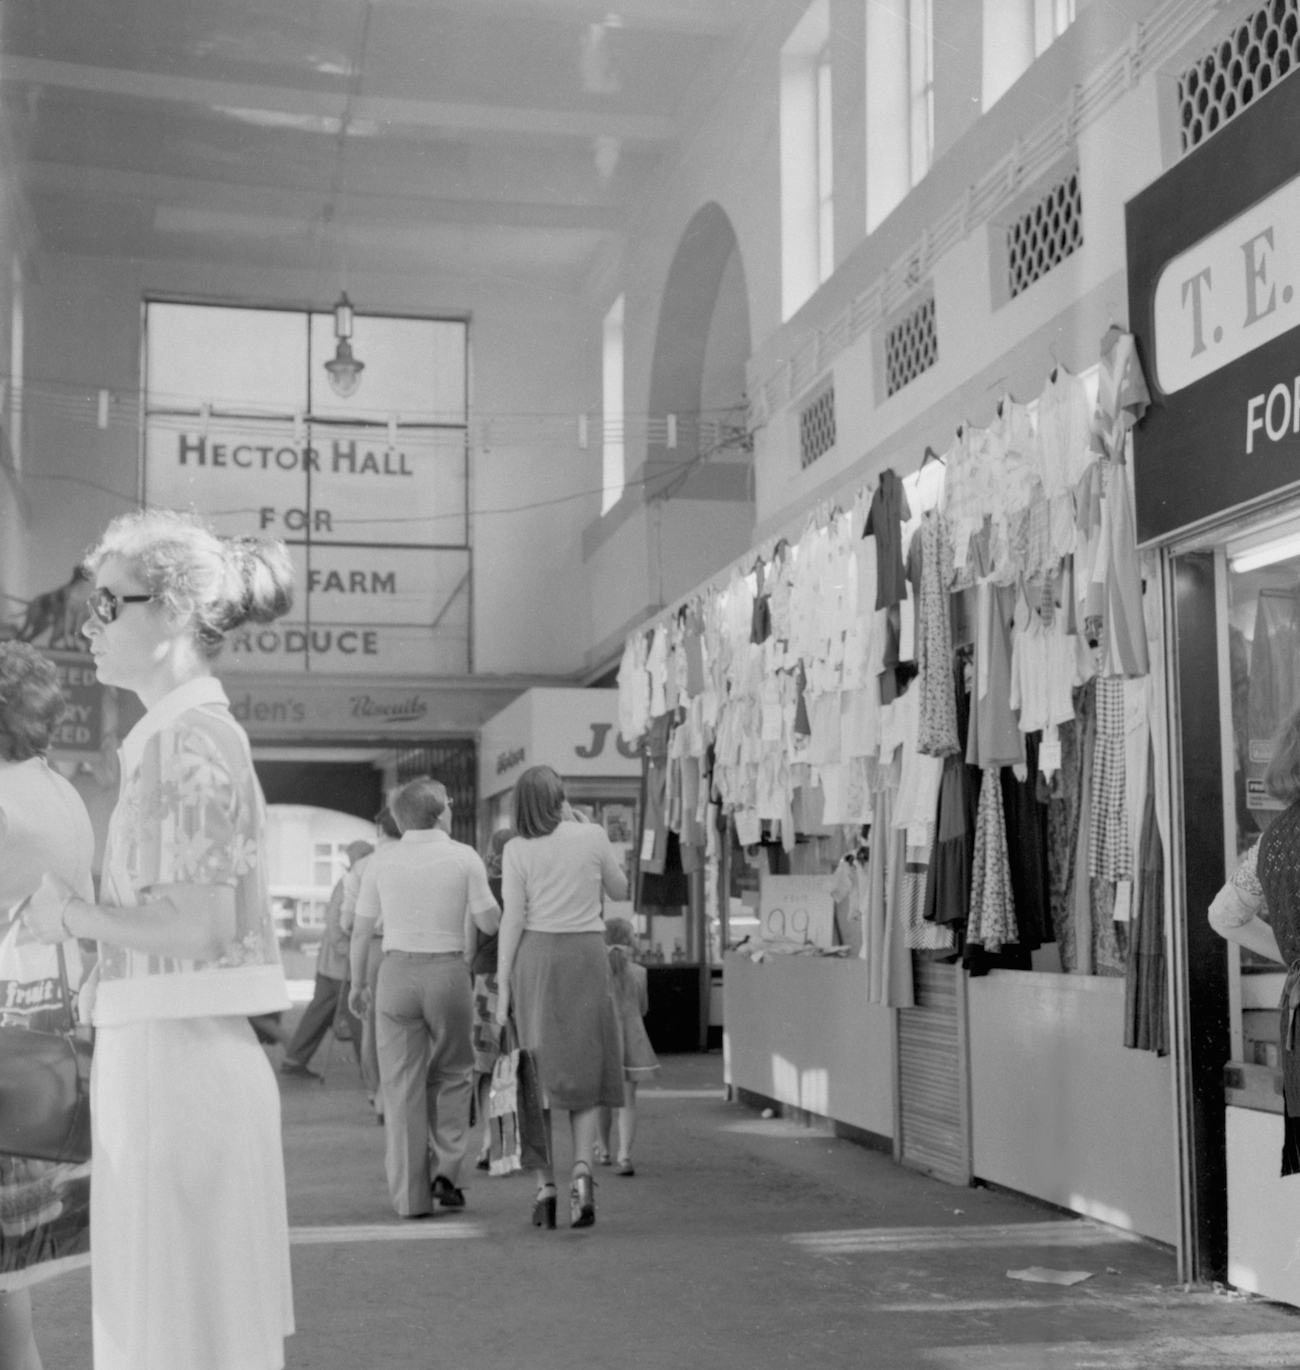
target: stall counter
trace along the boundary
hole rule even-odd
[[[757,965],[743,954],[727,953],[723,980],[725,1080],[729,1087],[781,1103],[881,1139],[892,1139],[894,1126],[894,1011],[868,1001],[867,965],[863,961],[775,954]]]

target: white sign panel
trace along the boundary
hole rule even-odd
[[[480,792],[486,798],[510,788],[524,771],[533,765],[548,764],[562,777],[640,777],[641,752],[624,744],[617,730],[618,696],[617,690],[543,687],[527,691],[483,726],[479,746]]]
[[[1162,273],[1155,292],[1156,375],[1161,389],[1169,395],[1192,384],[1300,324],[1300,181],[1298,177],[1170,262]]]
[[[833,944],[834,926],[834,903],[831,893],[832,877],[801,875],[770,875],[764,870],[761,874],[760,901],[760,936],[767,941],[809,944],[828,950]]]
[[[268,421],[255,424],[213,423],[207,428],[152,417],[146,431],[146,499],[149,504],[198,511],[223,533],[275,536],[288,542],[295,564],[296,595],[292,618],[269,625],[247,625],[231,637],[228,661],[236,669],[267,672],[315,670],[351,674],[462,674],[467,668],[469,555],[466,534],[463,433],[399,431],[391,447],[384,431]]]

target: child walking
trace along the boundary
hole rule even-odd
[[[633,960],[633,927],[626,919],[613,918],[606,921],[605,932],[613,984],[613,993],[619,1017],[623,1042],[624,1104],[618,1111],[618,1145],[616,1174],[629,1177],[635,1174],[631,1153],[636,1130],[636,1103],[638,1081],[655,1078],[659,1071],[659,1064],[643,1022],[648,1006],[647,971]],[[614,1110],[602,1107],[600,1111],[597,1159],[602,1164],[611,1164],[611,1138]]]

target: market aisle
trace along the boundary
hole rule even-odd
[[[284,1093],[299,1333],[289,1345],[292,1370],[661,1370],[688,1364],[735,1370],[808,1364],[899,1370],[922,1366],[1017,1370],[1042,1367],[1289,1366],[1300,1364],[1300,1317],[1276,1306],[1177,1289],[1171,1255],[1010,1196],[950,1187],[904,1171],[883,1155],[724,1102],[720,1058],[667,1058],[659,1092],[645,1096],[635,1179],[600,1174],[598,1225],[590,1232],[537,1233],[527,1225],[532,1186],[528,1179],[474,1180],[464,1218],[402,1224],[390,1217],[382,1177],[382,1133],[368,1116],[351,1061],[336,1052],[326,1087],[286,1082]],[[80,1272],[37,1291],[37,1327],[48,1370],[88,1370],[89,1276]],[[1035,1266],[1094,1271],[1092,1279],[1070,1288],[1016,1282],[1005,1272]]]

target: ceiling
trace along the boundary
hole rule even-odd
[[[63,0],[6,0],[0,37],[0,108],[35,234],[46,251],[281,267],[492,277],[576,291],[624,231],[638,195],[688,123],[693,89],[754,7],[752,0],[615,0],[618,12],[585,0]]]

